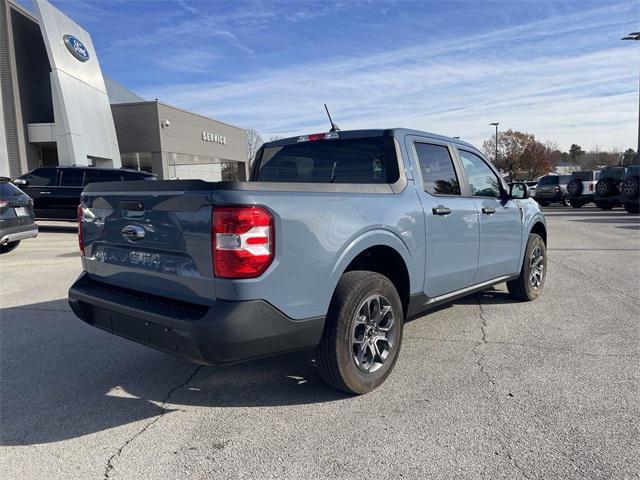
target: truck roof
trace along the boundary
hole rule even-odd
[[[445,141],[476,150],[478,151],[477,147],[467,142],[461,140],[446,136],[428,132],[413,129],[401,128],[391,128],[389,129],[370,129],[348,130],[342,130],[338,132],[340,138],[350,138],[371,137],[388,135],[395,136],[416,135]],[[300,135],[292,137],[289,137],[268,142],[265,142],[264,146],[272,146],[285,145],[297,142]],[[301,133],[301,135],[306,135],[309,133]],[[321,132],[308,132],[311,133],[323,133]]]

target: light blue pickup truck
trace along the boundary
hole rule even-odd
[[[534,300],[540,293],[545,282],[547,230],[544,217],[523,183],[506,184],[494,166],[472,145],[447,137],[406,129],[335,131],[284,139],[265,144],[258,153],[248,182],[209,183],[198,180],[99,183],[86,186],[78,212],[80,245],[84,271],[69,290],[69,302],[76,315],[91,325],[203,365],[229,363],[315,347],[320,374],[332,386],[353,394],[367,393],[382,383],[393,369],[401,346],[404,321],[444,302],[506,282],[511,295],[518,300]]]

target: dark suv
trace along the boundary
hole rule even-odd
[[[636,214],[640,212],[639,208],[640,206],[640,165],[633,165],[628,167],[623,181],[621,182],[620,187],[621,198],[624,204],[624,207],[627,212]]]
[[[621,166],[607,167],[601,170],[600,177],[595,187],[594,202],[598,208],[605,210],[609,210],[615,207],[622,205],[623,201],[620,192],[620,185],[624,178],[625,174],[625,168]]]
[[[13,183],[17,185],[28,195],[33,199],[36,217],[43,219],[76,220],[77,216],[77,207],[80,202],[80,195],[85,186],[91,183],[120,181],[153,180],[157,179],[156,175],[146,172],[128,169],[85,167],[57,166],[59,167],[41,167],[17,178]]]
[[[38,227],[34,220],[34,216],[32,200],[22,191],[10,182],[8,178],[0,177],[0,254],[9,252],[16,248],[21,241],[38,235]]]
[[[545,207],[552,203],[561,203],[566,206],[569,206],[567,195],[566,186],[569,182],[570,176],[549,175],[541,178],[538,182],[534,198],[540,205]]]

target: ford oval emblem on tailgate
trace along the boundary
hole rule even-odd
[[[136,225],[127,225],[121,229],[121,233],[125,239],[132,242],[136,242],[142,240],[145,236],[145,231],[143,227]]]

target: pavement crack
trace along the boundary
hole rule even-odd
[[[487,370],[484,364],[485,355],[481,351],[480,347],[494,342],[487,341],[487,320],[484,308],[480,300],[479,296],[475,296],[478,307],[478,315],[481,337],[474,345],[472,350],[476,358],[476,363],[480,372],[485,378],[489,384],[491,393],[493,397],[493,403],[495,411],[495,416],[498,421],[503,424],[505,423],[502,417],[500,409],[500,403],[498,393],[496,389],[497,385],[495,380]],[[498,432],[497,429],[494,429],[494,436],[497,441],[505,452],[506,457],[511,465],[526,479],[530,478],[515,458],[510,447]]]
[[[167,411],[165,408],[173,393],[189,384],[197,374],[203,367],[202,365],[196,367],[186,380],[170,389],[159,406],[160,411],[159,414],[145,424],[142,428],[129,438],[117,449],[115,453],[110,456],[105,467],[103,479],[109,479],[111,473],[114,468],[114,462],[119,458],[126,447],[143,434],[163,417]]]
[[[558,265],[570,271],[586,278],[598,285],[600,287],[623,296],[624,297],[632,299],[636,301],[640,301],[640,297],[633,296],[627,292],[614,288],[604,282],[601,281],[601,279],[594,278],[579,270],[571,267],[563,263],[556,260],[552,260],[549,257],[547,262]]]

